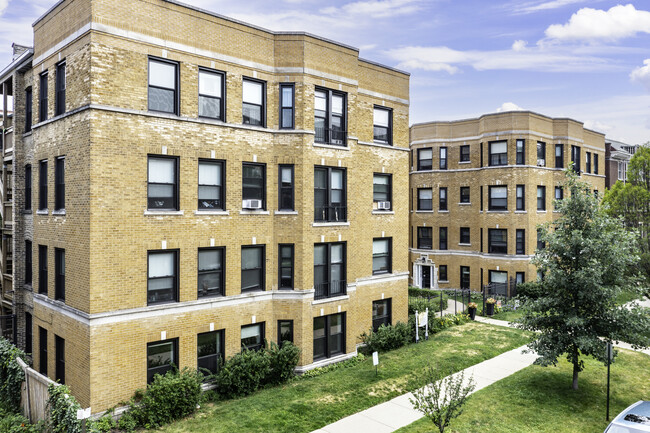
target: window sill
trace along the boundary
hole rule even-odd
[[[351,150],[349,146],[337,145],[322,143],[318,143],[314,142],[312,146],[317,147],[330,149],[339,150],[343,150],[347,151]]]
[[[36,214],[39,215],[48,215],[49,213],[48,209],[40,209],[36,211]]]
[[[350,296],[346,294],[346,295],[316,300],[312,301],[312,305],[316,305],[323,304],[331,302],[338,302],[346,300],[349,300]]]
[[[498,214],[507,214],[510,212],[507,210],[489,210],[485,212],[487,213]]]
[[[449,283],[449,280],[438,280],[438,283],[442,283],[447,284]]]
[[[470,161],[459,161],[458,164],[469,164],[472,162]]]
[[[537,210],[537,213],[547,213],[547,211],[545,210]]]
[[[195,210],[194,213],[196,215],[230,215],[230,212],[227,210]]]
[[[270,211],[266,210],[242,210],[238,213],[240,213],[240,215],[270,215]]]
[[[278,210],[277,210],[273,212],[276,215],[298,215],[298,211]]]
[[[457,204],[460,206],[469,206],[471,205],[471,201],[470,203],[466,203],[462,202]]]
[[[414,212],[419,213],[434,213],[434,210],[417,210]]]
[[[471,246],[471,243],[458,243],[458,246]]]
[[[439,210],[438,213],[449,213],[449,210]]]
[[[184,210],[177,211],[171,210],[145,210],[144,213],[145,216],[180,216],[184,215]]]
[[[346,222],[312,222],[312,226],[315,227],[319,227],[338,226],[350,226],[350,222]]]
[[[394,215],[395,213],[394,211],[390,210],[372,210],[372,214],[379,215]]]
[[[527,211],[523,210],[525,211],[519,210],[517,210],[513,213],[518,214],[527,214]]]
[[[30,215],[32,214],[32,210],[30,209],[26,210],[22,210],[21,213],[24,215]]]
[[[61,209],[59,210],[54,210],[52,213],[52,215],[57,216],[64,216],[66,215],[66,211],[65,209]]]

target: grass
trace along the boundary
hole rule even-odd
[[[379,376],[375,376],[375,369],[370,358],[355,367],[336,370],[318,377],[296,380],[283,386],[263,390],[244,398],[205,405],[194,417],[177,422],[159,430],[163,432],[290,432],[295,433],[312,431],[352,414],[391,399],[410,390],[416,383],[413,373],[421,371],[425,366],[433,364],[447,371],[457,371],[527,343],[530,336],[522,331],[476,323],[469,323],[464,325],[450,328],[430,337],[429,341],[417,344],[412,344],[390,352],[380,354]]]
[[[622,305],[635,300],[643,299],[643,296],[633,292],[625,290],[622,290],[616,298],[616,302],[618,305]]]
[[[489,433],[493,432],[538,433],[554,432],[573,433],[602,433],[609,423],[605,420],[606,406],[606,367],[592,359],[586,359],[586,369],[579,375],[579,390],[571,391],[572,366],[563,359],[557,367],[547,367],[531,366],[477,392],[469,399],[461,416],[453,421],[446,431],[453,433]],[[610,420],[637,400],[650,400],[650,356],[637,352],[621,351],[611,369]],[[433,422],[424,418],[397,431],[401,433],[417,433],[434,431]]]

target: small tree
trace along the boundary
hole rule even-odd
[[[579,181],[573,172],[567,172],[567,181],[565,185],[571,193],[569,197],[555,203],[560,215],[556,220],[540,227],[541,238],[546,247],[537,251],[532,263],[536,265],[542,276],[539,286],[539,297],[530,301],[523,317],[518,321],[521,328],[537,332],[535,340],[529,344],[529,348],[538,354],[537,364],[544,366],[556,365],[558,358],[566,354],[568,361],[573,364],[573,390],[578,389],[578,374],[585,366],[580,356],[587,355],[606,363],[604,341],[625,341],[636,347],[646,347],[650,344],[649,337],[643,335],[648,328],[650,320],[638,307],[630,309],[616,305],[615,299],[622,289],[640,291],[629,273],[638,261],[635,235],[624,228],[621,220],[609,217],[601,209],[597,198],[592,195],[588,184]]]
[[[413,391],[413,398],[409,400],[414,406],[415,409],[421,412],[434,423],[441,433],[444,433],[445,428],[450,424],[451,420],[461,415],[463,406],[466,402],[470,393],[475,389],[475,384],[472,377],[465,381],[464,371],[453,375],[449,375],[445,377],[439,371],[432,367],[427,367],[424,372],[423,376],[424,386]]]

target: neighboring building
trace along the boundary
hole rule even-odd
[[[4,95],[14,95],[14,116],[5,139],[3,191],[13,191],[13,225],[5,215],[2,250],[4,260],[14,255],[13,269],[3,283],[13,288],[12,310],[18,321],[18,345],[33,354],[34,368],[67,384],[82,405],[98,412],[127,399],[157,373],[166,371],[170,366],[215,368],[217,357],[230,357],[245,347],[259,348],[263,341],[291,340],[301,349],[300,370],[352,357],[362,332],[380,324],[406,320],[408,269],[408,237],[408,74],[359,58],[357,49],[304,33],[276,33],[167,0],[62,0],[34,23],[34,49],[23,52],[0,75]]]
[[[627,178],[627,167],[630,160],[640,146],[638,145],[631,145],[612,140],[607,140],[605,144],[605,166],[606,188],[609,189],[619,180],[626,184]]]
[[[410,268],[412,272],[412,284],[419,287],[466,288],[477,290],[491,282],[504,282],[513,278],[519,282],[535,280],[537,273],[530,261],[538,245],[536,226],[554,218],[554,199],[563,197],[562,182],[566,179],[563,170],[573,162],[579,167],[582,179],[592,184],[594,189],[602,193],[605,187],[604,162],[605,147],[603,134],[585,129],[582,123],[569,119],[553,119],[533,112],[518,111],[485,115],[476,119],[416,124],[411,127],[410,226]]]

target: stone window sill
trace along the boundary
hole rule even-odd
[[[230,215],[230,212],[227,210],[195,210],[194,213],[196,215]]]

